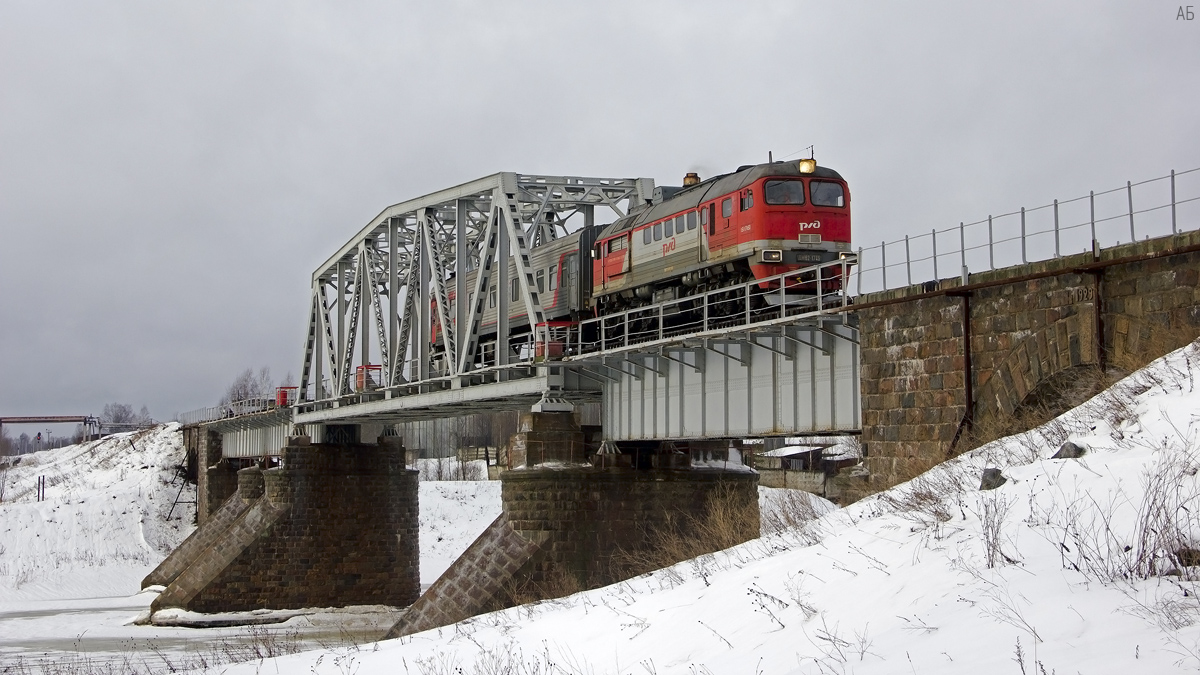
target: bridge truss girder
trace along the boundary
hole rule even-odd
[[[595,206],[609,207],[616,218],[648,200],[654,188],[652,179],[545,176],[503,172],[386,208],[313,273],[309,319],[299,391],[300,401],[336,399],[356,392],[355,368],[368,364],[379,367],[379,380],[372,384],[385,389],[468,374],[476,362],[482,318],[489,288],[507,289],[509,256],[515,261],[519,295],[532,331],[544,317],[530,264],[530,251],[595,221]],[[499,292],[496,361],[501,368],[508,363],[508,293]],[[432,345],[434,325],[443,333],[440,345]],[[468,272],[479,271],[473,287],[468,287]]]

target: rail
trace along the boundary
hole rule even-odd
[[[1127,185],[1066,200],[1018,210],[951,227],[858,249],[859,266],[854,270],[849,288],[857,295],[901,287],[952,276],[967,277],[968,273],[1057,258],[1066,254],[1097,249],[1147,238],[1179,233],[1180,206],[1196,209],[1184,215],[1200,214],[1200,167],[1137,182],[1127,181]]]

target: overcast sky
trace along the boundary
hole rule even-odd
[[[1178,21],[1176,1],[1020,2],[423,2],[72,2],[0,0],[0,414],[98,414],[107,401],[144,405],[159,419],[215,403],[231,380],[245,367],[269,366],[277,378],[300,371],[311,272],[388,204],[499,171],[649,177],[677,185],[687,170],[709,175],[815,146],[818,161],[841,172],[852,186],[856,245],[898,236],[1200,166],[1200,20]]]

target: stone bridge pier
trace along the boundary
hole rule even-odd
[[[231,471],[210,460],[203,465],[218,477],[200,492],[200,525],[142,584],[166,586],[152,606],[153,611],[171,607],[207,612],[376,604],[403,606],[411,604],[420,594],[418,532],[418,488],[416,471],[406,470],[404,450],[395,437],[382,437],[379,444],[311,444],[307,437],[293,437],[283,450],[281,466],[264,470],[254,466],[236,472],[236,489],[217,508],[206,513],[206,498],[226,486]]]
[[[525,457],[524,466],[502,473],[502,514],[403,616],[387,637],[396,637],[447,625],[479,614],[532,600],[559,596],[624,580],[647,570],[637,562],[658,547],[664,532],[695,536],[698,522],[717,500],[725,500],[739,508],[738,541],[746,541],[759,535],[758,475],[752,471],[692,467],[684,452],[658,453],[659,462],[644,461],[642,470],[606,454],[587,456],[583,434],[569,412],[536,412],[525,415],[513,444],[513,455]]]

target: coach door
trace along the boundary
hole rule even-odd
[[[567,307],[569,311],[578,311],[581,307],[581,297],[579,285],[579,257],[577,253],[573,253],[566,256],[564,260],[563,283],[567,297]]]
[[[709,242],[709,238],[714,232],[715,220],[715,204],[711,204],[700,209],[700,227],[698,228],[700,240],[699,251],[699,260],[702,262],[708,261],[710,256]]]

